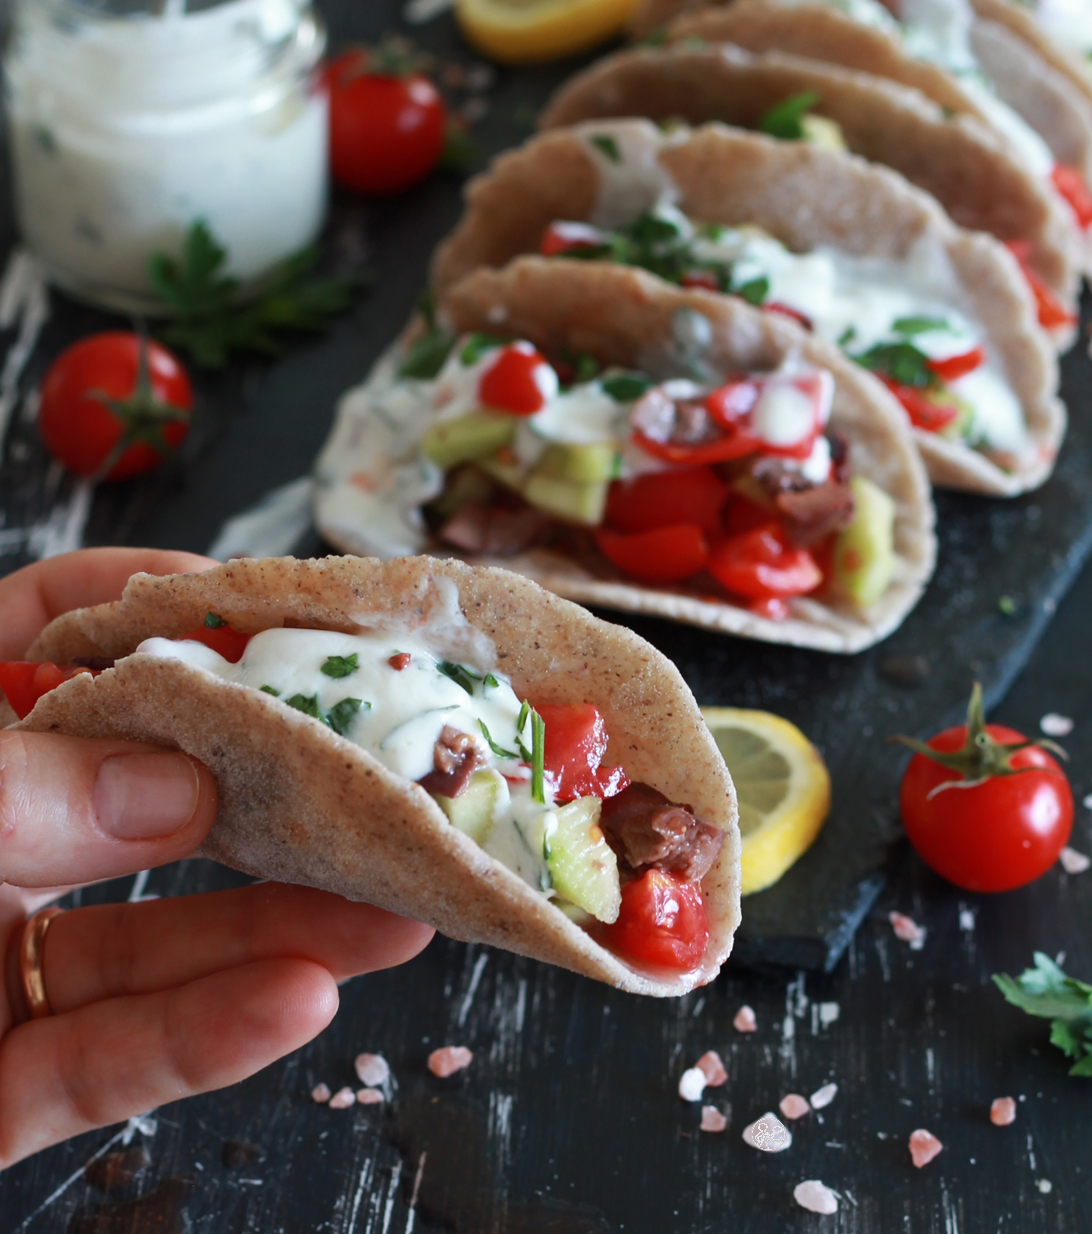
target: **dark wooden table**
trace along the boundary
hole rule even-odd
[[[947,720],[974,672],[1005,697],[994,718],[1032,733],[1049,710],[1077,721],[1066,743],[1078,806],[1073,846],[1092,852],[1092,821],[1081,799],[1092,790],[1092,569],[1051,612],[1085,555],[1092,482],[1086,427],[1090,385],[1072,361],[1067,395],[1076,425],[1059,476],[1032,498],[1008,504],[945,498],[940,571],[920,609],[889,645],[853,662],[803,653],[783,654],[652,621],[633,623],[678,660],[701,701],[770,706],[791,715],[823,743],[835,772],[835,814],[822,853],[789,884],[804,899],[863,846],[882,844],[887,883],[832,973],[736,966],[713,986],[671,1003],[638,999],[500,952],[437,940],[409,966],[347,984],[335,1024],[310,1046],[234,1089],[159,1110],[138,1125],[105,1129],[49,1151],[0,1175],[0,1234],[291,1231],[384,1234],[454,1230],[464,1234],[580,1234],[603,1231],[851,1231],[863,1234],[1085,1234],[1092,1229],[1092,1082],[1071,1078],[1045,1027],[1004,1004],[989,974],[1023,970],[1035,949],[1064,956],[1068,972],[1092,979],[1092,876],[1051,872],[1029,889],[991,898],[963,894],[935,879],[893,834],[899,757],[881,739],[891,729],[921,731]],[[457,218],[460,179],[443,174],[401,198],[375,204],[336,198],[325,250],[334,264],[365,262],[377,284],[324,338],[298,341],[278,363],[236,363],[227,373],[199,378],[196,423],[178,466],[147,481],[99,490],[91,508],[85,543],[140,543],[204,551],[226,518],[305,470],[326,434],[337,396],[360,377],[412,309],[433,244]],[[29,561],[40,543],[20,533],[71,503],[72,482],[49,468],[26,415],[16,412],[0,458],[0,573]],[[529,133],[534,110],[571,65],[501,74],[473,137],[487,154]],[[792,1091],[809,1094],[830,1079],[840,1086],[833,1104],[793,1125],[794,1146],[773,1157],[744,1146],[741,1129]],[[351,1061],[360,1050],[385,1054],[398,1086],[389,1105],[337,1112],[312,1103],[311,1086],[355,1084]],[[723,1054],[730,1080],[711,1096],[732,1118],[721,1136],[698,1132],[698,1110],[677,1097],[678,1075],[709,1047]],[[28,391],[61,345],[116,320],[53,296],[51,317],[20,380]],[[325,2],[334,42],[374,37],[393,22],[396,4]],[[144,893],[181,894],[233,885],[234,874],[196,860],[152,873]],[[817,1177],[843,1194],[837,1215],[817,1218],[793,1205],[793,1185]],[[476,1053],[471,1069],[445,1082],[426,1073],[426,1054],[440,1044],[468,1044]],[[929,680],[896,686],[882,668],[895,654],[926,651],[933,665]],[[946,1149],[921,1172],[911,1167],[906,1138],[918,1126],[934,1131]],[[470,62],[444,17],[414,33],[423,45]],[[929,929],[922,951],[896,940],[886,917],[897,908]],[[995,623],[998,578],[1024,601],[1011,629]],[[987,1117],[992,1098],[1017,1097],[1016,1124],[995,1129]],[[130,896],[133,879],[83,892],[83,902]],[[759,1030],[744,1037],[731,1024],[743,1002],[755,1008]],[[0,205],[0,253],[15,242],[7,201]],[[750,918],[773,918],[757,901]]]

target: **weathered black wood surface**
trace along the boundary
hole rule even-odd
[[[102,1190],[121,1144],[114,1128],[51,1151],[0,1176],[0,1232],[206,1230],[462,1231],[841,1230],[865,1233],[1092,1230],[1092,1084],[1069,1079],[1044,1027],[1003,1005],[987,974],[1024,968],[1034,948],[1068,952],[1067,969],[1092,977],[1092,873],[1072,879],[1054,871],[1029,890],[992,898],[964,897],[931,877],[899,842],[893,792],[903,760],[882,741],[890,731],[923,732],[955,718],[974,675],[999,699],[1011,685],[1085,557],[1092,531],[1092,370],[1083,352],[1067,360],[1065,392],[1075,420],[1057,474],[1038,495],[1010,503],[941,496],[941,565],[924,601],[892,640],[851,660],[728,640],[650,620],[630,622],[677,661],[702,702],[768,707],[800,723],[823,748],[834,771],[835,811],[816,848],[776,889],[748,901],[736,959],[790,968],[740,973],[672,1005],[636,1000],[513,957],[439,940],[409,967],[349,984],[337,1021],[313,1046],[234,1090],[159,1111],[155,1135],[133,1134],[150,1162],[127,1182]],[[433,245],[458,216],[458,178],[442,175],[400,199],[377,204],[337,200],[327,247],[333,261],[365,259],[376,285],[326,338],[303,342],[277,365],[242,364],[199,383],[198,417],[177,471],[96,494],[86,540],[206,549],[226,517],[303,472],[324,438],[337,395],[359,379],[411,310]],[[997,717],[1030,731],[1048,709],[1079,719],[1069,745],[1077,800],[1092,788],[1092,663],[1087,636],[1092,574],[1084,574]],[[41,521],[71,490],[42,457],[30,421],[17,415],[0,462],[0,572],[33,555],[19,529]],[[530,116],[566,70],[560,66],[502,75],[474,139],[488,154],[525,136]],[[833,1106],[795,1126],[796,1144],[778,1157],[763,1157],[741,1144],[740,1130],[789,1091],[811,1092],[830,1076],[842,1086]],[[401,1086],[389,1110],[315,1108],[306,1095],[314,1082],[351,1083],[351,1059],[361,1049],[384,1052]],[[679,1073],[710,1046],[723,1052],[731,1078],[713,1099],[734,1109],[724,1136],[698,1134],[697,1113],[675,1095]],[[112,320],[54,297],[54,313],[21,382],[29,390],[61,345]],[[335,40],[375,37],[397,6],[325,3]],[[227,886],[233,875],[196,861],[152,875],[147,891],[170,895]],[[837,1217],[813,1218],[792,1205],[791,1186],[812,1176],[849,1193]],[[440,1083],[424,1071],[428,1050],[446,1042],[472,1045],[476,1061],[464,1077]],[[921,1173],[910,1167],[905,1138],[918,1125],[935,1131],[947,1151]],[[907,910],[931,930],[920,954],[893,939],[887,909]],[[1024,1094],[1015,1126],[993,1129],[986,1116],[992,1096]],[[458,44],[443,18],[420,31],[421,42],[447,54]],[[730,1025],[741,1002],[756,1008],[760,1031],[744,1039]],[[1088,812],[1081,807],[1073,844],[1090,851]],[[129,894],[127,882],[85,893],[87,899]],[[0,252],[13,240],[6,202],[0,220]],[[819,1004],[838,1003],[840,1018],[824,1027]],[[1017,601],[1013,616],[998,611],[1000,596]],[[84,1163],[109,1146],[85,1181]]]

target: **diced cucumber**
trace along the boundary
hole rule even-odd
[[[528,503],[548,513],[569,521],[594,526],[601,522],[604,514],[609,485],[609,481],[587,482],[575,482],[535,472],[528,476],[522,488],[523,494]]]
[[[433,793],[434,799],[455,827],[467,835],[479,845],[483,844],[493,825],[498,786],[498,776],[492,771],[481,771],[476,773],[459,796],[452,798]]]
[[[459,418],[434,422],[429,428],[421,442],[421,451],[431,460],[443,469],[490,454],[511,443],[515,432],[515,419],[511,416],[481,410]]]
[[[517,463],[503,461],[495,457],[485,457],[477,460],[477,465],[491,477],[507,487],[518,491],[522,490],[525,473],[525,469]]]
[[[894,537],[895,503],[889,495],[864,476],[854,475],[849,482],[855,504],[853,520],[837,537],[834,550],[834,573],[847,594],[862,608],[867,608],[880,598],[890,584],[895,564]]]
[[[617,921],[621,903],[620,884],[616,856],[607,843],[599,824],[602,804],[599,798],[588,797],[578,799],[556,810],[557,830],[546,840],[546,859],[554,888],[561,897],[606,923]]]
[[[805,141],[820,148],[843,151],[847,149],[841,127],[838,123],[826,117],[813,114],[803,115],[800,122]]]
[[[535,469],[535,473],[547,475],[575,482],[588,482],[610,480],[616,475],[620,456],[614,446],[608,443],[568,444],[553,443],[545,450]]]

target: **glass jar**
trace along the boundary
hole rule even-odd
[[[16,211],[23,239],[55,283],[81,298],[123,311],[154,314],[163,310],[146,277],[151,254],[180,255],[184,236],[196,221],[204,221],[228,255],[226,271],[247,285],[315,238],[323,222],[327,193],[327,101],[315,71],[326,33],[306,0],[120,0],[18,0],[3,64]]]

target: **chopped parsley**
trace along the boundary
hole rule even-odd
[[[452,680],[471,696],[475,695],[475,682],[480,679],[463,666],[447,660],[437,663],[438,671]]]
[[[591,136],[590,141],[605,157],[616,164],[621,163],[622,159],[616,140],[612,136],[599,134]]]
[[[934,330],[938,330],[951,332],[951,327],[945,319],[919,316],[911,316],[898,319],[892,325],[893,332],[909,337]]]
[[[327,658],[321,667],[321,672],[328,677],[336,679],[346,677],[358,670],[358,653],[352,653],[347,656],[331,656]]]
[[[507,750],[497,744],[492,738],[487,726],[484,721],[479,720],[479,726],[483,735],[493,754],[499,758],[514,760],[519,759],[519,753]]]
[[[473,365],[488,351],[503,345],[504,340],[496,336],[484,333],[472,333],[459,353],[460,362],[468,368]]]
[[[288,706],[322,722],[326,722],[318,703],[317,695],[307,696],[298,693],[285,700]]]
[[[760,118],[757,125],[758,130],[781,140],[802,140],[805,136],[803,121],[805,116],[818,101],[818,95],[812,90],[791,96],[767,111]]]
[[[741,297],[751,305],[760,306],[765,300],[769,291],[769,280],[763,276],[749,281],[731,289],[733,293]]]
[[[849,325],[841,334],[837,340],[838,346],[843,348],[849,345],[856,337],[857,331],[853,325]]]
[[[909,341],[878,343],[851,358],[863,367],[887,377],[898,384],[918,389],[925,389],[938,385],[938,380],[928,366],[928,357]]]
[[[418,308],[425,323],[425,329],[416,336],[399,370],[399,377],[426,380],[434,378],[443,367],[455,343],[455,337],[437,325],[431,293],[425,291],[418,300]]]
[[[600,368],[598,361],[588,353],[578,353],[570,360],[575,382],[588,382],[592,380],[598,375]]]
[[[347,732],[361,709],[370,709],[371,704],[357,698],[346,697],[329,710],[325,718],[330,728],[339,735],[344,736]]]
[[[274,697],[280,697],[280,691],[270,685],[266,684],[260,687],[261,692],[266,693]]]
[[[624,403],[635,401],[643,396],[650,387],[651,381],[644,376],[633,374],[620,374],[602,379],[601,388],[615,401]]]
[[[214,630],[224,628],[228,623],[216,614],[210,611],[206,615],[203,623],[206,628]]]
[[[993,980],[1008,1001],[1030,1015],[1051,1019],[1050,1043],[1061,1049],[1067,1057],[1076,1061],[1069,1074],[1073,1076],[1092,1077],[1092,985],[1067,976],[1060,967],[1040,951],[1033,954],[1035,967],[1026,970],[1015,979],[1005,974],[994,974]]]
[[[497,678],[491,673],[485,675],[483,682],[483,686],[495,689],[499,687],[499,683]]]

